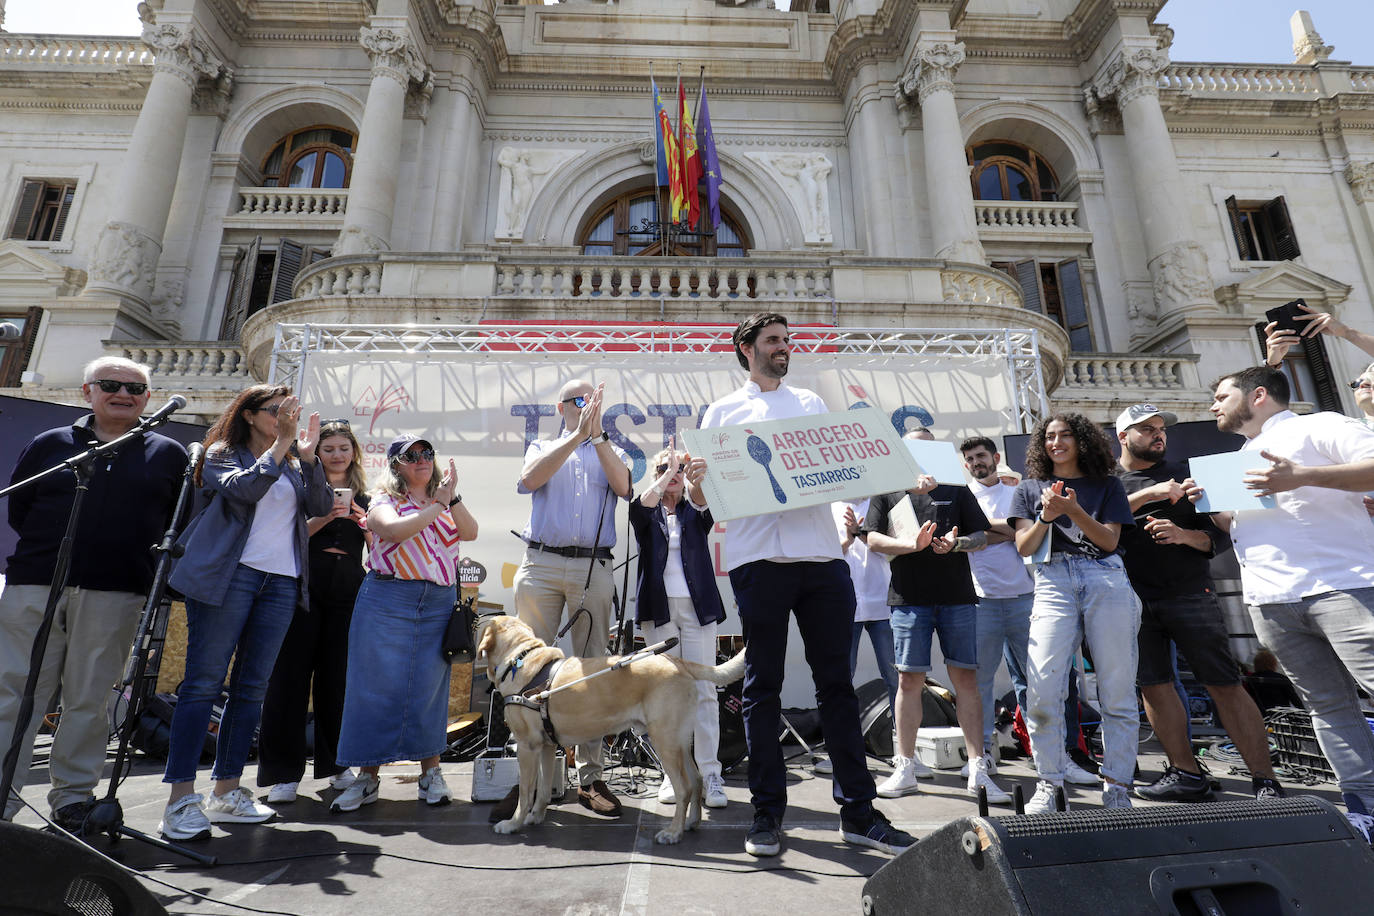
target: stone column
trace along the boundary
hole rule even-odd
[[[469,58],[461,56],[447,92],[447,124],[443,139],[441,153],[437,158],[441,165],[435,194],[436,200],[432,225],[431,246],[435,251],[452,251],[462,245],[461,226],[467,186],[471,185],[472,163],[469,159],[472,137],[480,128],[475,99],[476,68]]]
[[[1089,111],[1095,110],[1100,101],[1114,98],[1120,111],[1133,180],[1137,210],[1140,218],[1158,318],[1164,322],[1170,315],[1217,311],[1205,250],[1192,237],[1187,197],[1158,95],[1158,76],[1168,64],[1167,52],[1154,48],[1128,48],[1112,59],[1087,90]]]
[[[894,121],[893,111],[882,104],[882,93],[876,65],[870,63],[862,67],[852,84],[855,88],[853,105],[855,138],[854,149],[859,164],[858,175],[861,181],[865,213],[867,253],[875,257],[895,257],[902,253],[911,256],[915,252],[905,251],[896,236],[893,209],[892,167],[886,143],[889,127],[884,121]]]
[[[937,259],[983,264],[987,260],[978,235],[968,166],[954,93],[954,74],[965,57],[964,44],[953,41],[951,32],[946,40],[918,39],[916,50],[907,69],[896,85],[899,101],[916,97],[920,104],[926,180],[933,242]]]
[[[232,80],[228,69],[189,25],[164,24],[146,27],[141,38],[156,54],[154,73],[122,165],[110,219],[101,232],[88,268],[87,293],[110,293],[149,305],[153,297],[154,280],[181,161],[194,92],[201,77],[211,80],[227,95]]]
[[[428,82],[428,73],[408,33],[402,29],[365,27],[360,28],[360,41],[372,59],[371,81],[355,155],[344,224],[333,252],[337,256],[375,253],[389,249],[396,195],[396,185],[407,94],[411,81],[424,85]]]

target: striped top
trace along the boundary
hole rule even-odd
[[[456,565],[460,555],[460,536],[449,512],[444,512],[417,534],[399,543],[377,537],[368,559],[367,567],[376,573],[390,575],[402,580],[426,580],[444,586],[456,585],[457,580]],[[417,505],[408,497],[398,502],[387,494],[377,494],[370,508],[388,504],[395,506],[398,515],[402,517],[421,511],[421,507]]]

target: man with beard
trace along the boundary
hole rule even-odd
[[[833,796],[841,806],[841,830],[844,841],[894,854],[916,842],[914,837],[896,828],[871,805],[877,789],[867,769],[857,701],[848,664],[857,598],[828,504],[731,520],[725,533],[724,554],[746,641],[743,713],[749,760],[748,774],[755,814],[744,847],[754,857],[779,854],[787,796],[787,771],[778,739],[789,619],[794,614],[814,681],[823,731],[834,772]],[[736,357],[750,378],[743,387],[711,404],[702,417],[700,428],[725,427],[829,412],[823,400],[813,392],[785,385],[791,342],[787,318],[776,313],[757,313],[739,323],[732,336]]]
[[[1285,794],[1274,775],[1260,711],[1242,685],[1239,667],[1229,647],[1227,630],[1210,574],[1209,559],[1229,546],[1229,538],[1192,504],[1201,494],[1184,464],[1166,461],[1167,427],[1177,422],[1177,416],[1148,404],[1136,404],[1121,412],[1115,423],[1122,450],[1119,473],[1137,524],[1123,531],[1124,563],[1132,586],[1142,603],[1137,679],[1150,723],[1170,762],[1156,782],[1135,788],[1135,794],[1147,800],[1200,801],[1212,798],[1210,783],[1194,756],[1187,734],[1187,713],[1175,688],[1174,643],[1212,698],[1221,721],[1252,774],[1252,789],[1257,799],[1281,797]]]
[[[1243,591],[1260,640],[1275,651],[1311,713],[1317,741],[1338,779],[1351,823],[1368,841],[1374,822],[1374,736],[1362,713],[1355,686],[1374,693],[1374,535],[1360,495],[1374,488],[1374,433],[1355,420],[1328,411],[1300,417],[1288,409],[1289,384],[1282,372],[1266,367],[1253,367],[1224,376],[1216,385],[1211,409],[1220,430],[1246,436],[1244,451],[1255,452],[1255,467],[1243,478],[1251,491],[1274,498],[1274,508],[1218,513],[1215,520],[1228,527],[1241,562]]]

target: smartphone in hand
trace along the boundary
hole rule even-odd
[[[1286,333],[1301,334],[1306,328],[1309,322],[1298,320],[1298,316],[1304,316],[1312,314],[1306,310],[1305,299],[1296,299],[1274,308],[1267,310],[1265,314],[1268,321],[1276,323],[1274,334]]]
[[[343,487],[345,488],[333,488],[334,500],[335,506],[350,506],[352,501],[353,493],[351,488]]]

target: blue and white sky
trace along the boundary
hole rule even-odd
[[[1362,66],[1374,66],[1374,2],[1370,0],[1169,0],[1158,18],[1174,27],[1176,35],[1171,57],[1176,60],[1224,62],[1286,63],[1292,60],[1289,20],[1295,9],[1307,8],[1325,42],[1335,46],[1334,59],[1351,61]],[[14,32],[132,35],[141,31],[136,12],[137,0],[7,0],[4,29]],[[782,7],[788,0],[775,0]]]

